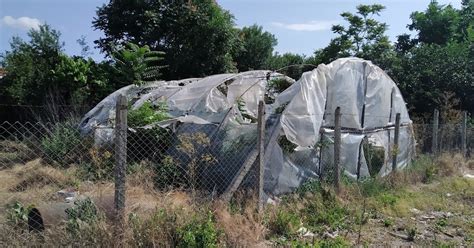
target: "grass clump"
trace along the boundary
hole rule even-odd
[[[270,231],[273,235],[286,237],[289,238],[296,236],[297,232],[301,225],[301,221],[298,215],[291,211],[287,211],[279,208],[271,219],[269,223],[268,227]]]

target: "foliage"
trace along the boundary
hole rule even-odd
[[[161,75],[160,70],[165,67],[158,64],[163,58],[164,52],[152,51],[148,45],[146,45],[141,47],[135,44],[128,42],[122,46],[114,47],[111,55],[115,62],[114,68],[119,76],[120,79],[123,84],[134,84],[139,86],[144,84],[147,81],[157,80]]]
[[[7,216],[7,221],[12,227],[24,230],[26,230],[28,225],[28,215],[30,211],[33,207],[33,205],[24,206],[23,204],[19,202],[15,202],[15,203],[8,206],[7,206],[6,210]]]
[[[74,206],[65,210],[67,217],[67,224],[66,228],[70,233],[74,234],[80,232],[81,229],[89,225],[95,224],[100,219],[100,215],[97,208],[93,202],[90,198],[87,198],[82,200],[78,200],[74,202]]]
[[[255,24],[248,27],[243,27],[238,33],[238,37],[240,40],[240,50],[239,48],[234,56],[234,59],[238,70],[243,71],[263,69],[266,65],[267,61],[272,55],[273,49],[277,44],[277,40],[274,35],[268,32],[264,31],[261,26]]]
[[[51,71],[54,70],[56,65],[60,63],[63,44],[59,41],[60,33],[56,30],[52,29],[49,25],[41,25],[37,31],[33,29],[28,32],[29,42],[24,41],[18,37],[14,37],[10,43],[11,51],[7,51],[3,56],[3,65],[8,73],[2,82],[5,92],[5,96],[12,102],[22,104],[40,104],[44,103],[45,97],[51,90],[62,90],[66,87],[51,80]]]
[[[135,130],[128,132],[128,144],[127,148],[129,154],[133,154],[132,159],[138,161],[145,159],[156,162],[156,161],[160,161],[163,153],[169,147],[171,140],[171,131],[167,129],[156,126],[149,129],[143,128],[144,126],[154,124],[158,122],[166,120],[170,118],[166,104],[163,102],[159,103],[155,106],[151,103],[147,101],[141,106],[135,109],[131,109],[127,114],[128,126]]]
[[[278,54],[280,53],[276,53],[268,59],[266,67],[267,69],[274,70],[287,76],[293,79],[298,80],[303,72],[314,68],[316,66],[307,65],[307,64],[312,64],[312,61],[308,61],[309,59],[304,56],[296,54],[290,53]]]
[[[177,229],[177,233],[178,237],[177,247],[218,247],[219,235],[220,237],[221,233],[216,227],[214,223],[213,216],[210,212],[205,219],[199,219],[198,217],[194,217],[191,222],[184,226]]]
[[[104,149],[91,148],[89,151],[90,160],[84,163],[81,163],[78,172],[78,177],[83,180],[98,181],[107,180],[111,180],[113,177],[114,166],[113,155],[112,153]]]
[[[97,15],[94,19],[93,24],[94,28],[104,32],[104,36],[95,42],[101,50],[110,55],[114,46],[132,42],[140,46],[147,45],[153,50],[165,52],[164,62],[167,66],[162,72],[165,79],[176,79],[192,77],[198,77],[230,71],[234,68],[231,55],[237,44],[237,33],[234,27],[233,17],[229,12],[224,10],[214,0],[170,1],[153,0],[149,1],[135,1],[120,0],[112,1],[98,8]]]
[[[106,61],[98,63],[90,59],[79,57],[70,57],[63,53],[63,44],[60,40],[60,32],[45,24],[37,30],[33,29],[28,32],[29,41],[25,41],[18,37],[14,37],[10,43],[11,50],[6,52],[0,56],[2,58],[1,65],[8,73],[0,82],[0,103],[7,104],[48,105],[54,105],[59,113],[66,105],[87,105],[96,103],[117,86],[108,81],[112,80],[110,64]],[[42,117],[52,113],[34,113]],[[26,113],[14,113],[19,116]]]
[[[169,119],[170,117],[168,113],[168,109],[165,102],[160,102],[157,106],[153,106],[149,101],[145,101],[143,105],[135,109],[128,110],[127,117],[128,125],[131,127],[141,127],[159,122],[165,120]]]
[[[295,236],[301,224],[301,221],[298,215],[293,212],[289,211],[281,210],[282,209],[276,211],[275,217],[271,219],[269,223],[269,227],[270,231],[276,235],[290,238]]]
[[[184,171],[182,167],[179,165],[178,161],[175,161],[172,156],[166,155],[168,156],[164,156],[159,165],[155,168],[155,172],[156,171],[154,180],[155,182],[155,186],[159,189],[167,189],[177,187],[184,185],[185,181]]]
[[[83,148],[82,141],[78,128],[70,122],[65,122],[56,124],[53,128],[50,135],[45,137],[41,141],[41,146],[43,154],[45,159],[51,160],[63,166],[72,161],[74,161],[77,156],[81,155],[82,151],[80,150]]]
[[[128,222],[132,231],[133,242],[132,246],[145,247],[158,246],[162,247],[166,247],[173,246],[174,241],[169,239],[176,235],[177,223],[177,217],[178,211],[171,211],[164,209],[159,209],[147,218],[143,218],[134,214],[130,214]]]
[[[374,15],[379,15],[385,8],[383,5],[377,4],[371,5],[358,5],[356,14],[345,12],[341,14],[344,20],[348,22],[348,26],[339,25],[333,25],[332,30],[338,36],[330,41],[330,43],[326,48],[315,51],[315,59],[318,63],[328,63],[338,58],[350,56],[354,56],[371,60],[375,63],[384,67],[385,58],[390,56],[391,51],[391,47],[388,36],[385,33],[387,29],[387,25],[373,18]]]
[[[418,38],[415,40],[422,43],[444,45],[455,36],[456,29],[459,22],[459,12],[450,5],[445,6],[441,5],[436,1],[431,1],[429,4],[427,9],[423,12],[415,11],[410,16],[412,23],[407,26],[411,31],[416,30],[418,33]]]

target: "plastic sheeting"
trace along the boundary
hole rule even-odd
[[[393,151],[394,122],[396,113],[400,113],[402,126],[400,132],[397,167],[402,168],[408,165],[414,153],[415,142],[408,113],[403,98],[395,84],[384,71],[370,62],[356,58],[343,58],[327,65],[322,64],[312,71],[305,72],[299,80],[277,95],[275,102],[266,107],[267,130],[278,127],[277,132],[296,146],[294,150],[283,149],[279,141],[267,145],[266,153],[270,153],[269,159],[265,162],[264,189],[267,194],[281,194],[290,192],[309,179],[318,177],[330,171],[333,158],[333,144],[334,112],[337,107],[341,108],[342,139],[340,160],[345,174],[352,178],[361,178],[376,175],[370,175],[368,164],[371,158],[364,154],[365,147],[370,147],[384,152],[380,169],[376,174],[383,176],[391,172],[391,155]],[[94,132],[96,136],[111,135],[110,131],[97,131],[102,127],[113,127],[116,98],[123,93],[132,104],[133,108],[137,108],[147,101],[153,104],[165,102],[172,118],[156,125],[170,128],[173,123],[179,122],[197,126],[215,124],[218,129],[227,130],[220,123],[233,126],[223,139],[215,142],[222,142],[221,147],[242,135],[248,135],[249,129],[257,129],[253,119],[257,117],[258,102],[268,94],[268,79],[283,78],[283,75],[269,71],[251,71],[243,73],[214,75],[200,79],[189,79],[165,82],[161,81],[142,86],[127,86],[111,94],[85,115],[80,125],[81,132],[86,135]],[[172,128],[176,133],[181,131]],[[364,146],[369,141],[370,146]],[[238,157],[245,157],[242,153]]]

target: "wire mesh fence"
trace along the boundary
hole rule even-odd
[[[116,195],[115,175],[117,138],[113,127],[96,127],[92,135],[84,135],[80,133],[77,121],[67,121],[58,123],[40,122],[4,122],[0,124],[0,222],[2,235],[21,240],[31,240],[32,233],[41,233],[45,228],[54,227],[73,234],[81,224],[75,221],[75,217],[97,211],[105,214],[105,218],[113,220],[116,213],[114,199]],[[146,192],[163,192],[182,191],[191,192],[195,201],[208,201],[219,197],[227,192],[233,185],[237,176],[248,161],[255,165],[255,152],[258,142],[257,123],[251,123],[222,126],[218,124],[196,124],[175,122],[160,126],[128,126],[126,133],[127,148],[126,153],[127,194],[131,196],[126,200],[132,213],[136,203],[133,195],[139,190]],[[462,152],[463,129],[461,124],[439,124],[437,152]],[[324,165],[314,159],[320,152],[320,146],[310,151],[291,152],[297,148],[281,134],[277,135],[283,153],[287,153],[289,160],[309,168],[316,166],[320,169],[332,165],[330,160]],[[418,153],[431,153],[433,138],[433,124],[413,124]],[[258,180],[258,171],[256,166],[252,166],[238,185],[241,189],[257,190]],[[467,156],[470,156],[474,141],[474,130],[471,126],[465,132]],[[371,155],[366,151],[371,163],[381,158],[375,153]]]

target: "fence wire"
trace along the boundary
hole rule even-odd
[[[93,135],[81,135],[77,122],[69,121],[60,123],[26,122],[4,122],[0,124],[0,219],[2,243],[10,244],[12,240],[27,241],[42,239],[45,228],[55,228],[69,235],[87,235],[79,231],[83,222],[87,222],[89,215],[104,213],[103,218],[114,219],[114,167],[116,163],[114,128],[97,127]],[[228,190],[236,176],[257,145],[257,123],[236,126],[228,125],[224,128],[214,124],[203,125],[182,123],[171,125],[165,128],[159,127],[148,128],[129,126],[127,133],[127,194],[131,195],[127,200],[131,213],[137,208],[137,200],[133,196],[138,190],[145,192],[164,192],[183,191],[192,192],[198,202],[216,198]],[[461,126],[457,124],[440,124],[438,135],[438,152],[460,152],[462,148]],[[419,154],[432,152],[432,124],[413,124]],[[239,187],[255,190],[259,178],[254,165]],[[289,158],[296,163],[311,166],[313,157],[310,153],[305,157],[293,157],[289,154]],[[467,155],[470,156],[474,141],[474,128],[467,128]],[[285,153],[285,142],[280,142]]]

